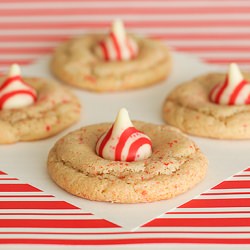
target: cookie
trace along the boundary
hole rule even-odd
[[[138,131],[147,135],[152,140],[152,153],[150,157],[139,160],[126,161],[105,159],[97,154],[98,147],[96,148],[98,141],[103,135],[107,131],[112,127],[112,123],[106,123],[87,126],[70,133],[59,140],[50,151],[48,158],[48,172],[52,179],[62,188],[71,194],[91,200],[121,203],[128,203],[151,202],[165,199],[169,199],[177,195],[185,192],[201,181],[205,176],[207,165],[207,160],[195,143],[177,129],[167,125],[158,125],[137,121],[132,122]]]
[[[22,78],[26,85],[34,89],[37,95],[33,95],[35,102],[24,107],[1,108],[0,113],[0,129],[3,133],[0,133],[0,144],[8,144],[20,141],[31,141],[46,138],[56,134],[78,121],[80,117],[80,104],[77,98],[70,92],[68,88],[62,86],[50,80],[38,78],[28,78]],[[1,99],[1,105],[15,105],[11,103],[12,99],[8,103]],[[6,97],[11,94],[7,93]],[[0,82],[4,80],[0,78]],[[21,96],[23,100],[25,96]]]
[[[163,118],[167,123],[176,127],[189,134],[203,137],[207,137],[219,139],[250,139],[250,105],[239,103],[242,105],[236,105],[237,98],[237,94],[241,94],[239,91],[238,85],[227,94],[226,86],[227,74],[219,73],[210,73],[198,77],[192,80],[177,86],[167,97],[163,105]],[[250,78],[250,74],[244,73],[243,76],[249,82]],[[245,102],[245,98],[241,99]],[[250,92],[247,93],[249,96]]]
[[[146,38],[136,37],[129,34],[126,45],[131,41],[136,41],[128,45],[130,52],[125,50],[125,45],[120,48],[118,43],[119,39],[116,39],[115,42],[118,58],[114,55],[115,51],[111,52],[107,59],[109,45],[109,39],[105,48],[104,43],[107,39],[107,35],[101,34],[89,34],[69,40],[58,47],[54,52],[51,63],[51,70],[59,79],[71,85],[87,90],[100,92],[111,91],[119,91],[145,87],[160,82],[166,78],[170,73],[172,64],[169,49],[159,41]],[[105,52],[104,59],[99,56],[101,50]],[[134,44],[138,45],[138,54],[136,48]]]

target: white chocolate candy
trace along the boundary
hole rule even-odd
[[[112,25],[111,33],[104,40],[99,43],[95,49],[97,55],[101,58],[108,61],[113,61],[130,60],[136,57],[138,53],[138,46],[135,40],[130,37],[127,36],[126,33],[123,23],[121,20],[116,20]]]
[[[112,24],[112,31],[116,36],[117,40],[120,42],[124,41],[126,38],[126,33],[123,22],[122,21],[118,19],[119,20],[114,21]]]
[[[137,161],[146,159],[151,156],[152,152],[152,144],[150,138],[135,128],[130,120],[127,110],[123,108],[119,112],[114,123],[110,129],[100,137],[96,145],[96,150],[97,154],[105,159],[113,160],[118,161],[126,161],[128,162],[133,161]]]
[[[9,109],[20,108],[28,106],[32,104],[36,101],[37,95],[35,90],[21,79],[20,72],[21,74],[20,68],[17,64],[13,64],[10,68],[8,76],[2,84],[1,83],[0,90],[0,110],[3,109]]]
[[[224,82],[220,83],[219,83],[211,90],[210,95],[210,101],[215,103],[218,104],[231,105],[235,105],[250,104],[250,83],[245,80],[242,75],[237,65],[238,64],[233,63],[231,65],[230,63],[228,74]]]

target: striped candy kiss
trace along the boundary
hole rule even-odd
[[[237,65],[238,64],[232,63],[229,67],[229,71],[224,83],[217,84],[211,91],[209,97],[211,102],[213,102],[217,104],[234,105],[250,104],[250,83],[245,80],[242,75]]]
[[[122,21],[118,20],[113,23],[111,32],[107,38],[99,43],[99,45],[96,49],[96,52],[98,56],[107,61],[113,61],[130,60],[136,57],[138,53],[138,47],[135,41],[131,38],[127,36]]]
[[[133,125],[130,120],[128,113],[126,109],[121,109],[119,112],[115,122],[109,130],[100,137],[96,145],[96,151],[99,156],[105,159],[113,160],[118,161],[128,161],[126,162],[143,160],[151,156],[152,152],[152,145],[151,141],[148,136],[137,130]]]
[[[5,109],[21,108],[32,104],[36,101],[37,97],[36,91],[30,86],[21,79],[19,66],[17,64],[13,64],[10,68],[9,75],[5,81],[1,84],[0,89],[0,110]]]

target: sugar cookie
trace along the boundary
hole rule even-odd
[[[58,141],[50,151],[48,159],[48,170],[51,177],[58,185],[70,193],[90,200],[116,202],[119,203],[128,203],[151,202],[171,198],[186,191],[191,188],[203,179],[205,175],[207,166],[207,162],[206,158],[195,144],[186,136],[177,129],[166,125],[157,125],[138,121],[134,121],[133,126],[137,129],[124,141],[124,137],[114,144],[109,144],[112,156],[113,145],[116,145],[113,152],[116,153],[117,145],[122,142],[122,155],[128,155],[128,150],[134,142],[142,138],[137,131],[148,136],[152,143],[152,152],[148,151],[150,148],[139,150],[140,154],[146,150],[147,154],[141,158],[133,161],[126,161],[126,156],[120,160],[110,160],[109,157],[104,158],[97,153],[98,149],[97,145],[99,140],[113,125],[109,123],[97,124],[84,127],[65,136]],[[116,134],[111,134],[109,141],[116,140]],[[140,142],[142,146],[150,143]],[[124,128],[122,134],[126,133],[127,128]]]

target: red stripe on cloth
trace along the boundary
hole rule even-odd
[[[0,175],[7,175],[5,172],[1,171],[0,170]]]
[[[3,197],[8,198],[22,198],[26,197],[24,198],[31,197],[29,198],[35,197],[33,198],[38,197],[40,198],[45,197],[55,197],[52,195],[0,195],[0,197],[5,198]]]
[[[32,186],[28,184],[0,184],[0,192],[41,192],[41,190]]]
[[[79,209],[79,208],[73,205],[63,201],[56,201],[50,200],[52,201],[0,201],[0,209],[43,209]]]
[[[235,227],[233,226],[242,227],[249,227],[250,225],[250,218],[158,218],[142,226],[145,227]]]
[[[160,34],[150,34],[150,31],[145,34],[152,38],[156,39],[171,40],[203,40],[207,41],[212,40],[249,40],[250,38],[250,34],[247,33],[234,35],[234,33],[210,33],[208,32],[203,34],[199,34],[190,32],[187,34],[183,33],[179,34],[177,33],[163,32]],[[72,35],[65,32],[64,36],[60,34],[56,35],[52,34],[37,35],[39,34],[29,35],[30,34],[24,35],[20,34],[20,35],[1,34],[1,42],[12,42],[10,41],[21,42],[31,42],[35,41],[40,42],[44,41],[49,42],[60,42],[68,39],[72,37]]]
[[[243,175],[240,174],[238,175],[234,175],[234,177],[244,177],[249,178],[250,176],[250,174],[243,174],[245,175],[241,174]]]
[[[176,234],[176,230],[170,230],[150,231],[146,231],[141,232],[139,231],[127,232],[129,231],[123,232],[118,231],[114,232],[70,232],[70,230],[62,232],[55,231],[51,232],[34,232],[28,231],[22,232],[18,231],[6,232],[0,232],[0,235],[18,234],[23,235],[27,234],[40,235],[61,235],[65,234],[70,235],[96,235],[129,235],[128,238],[132,235],[141,234],[145,235],[154,234]],[[250,234],[250,231],[246,231],[245,230],[241,231],[220,231],[219,233],[227,234],[231,236],[233,234],[242,234],[242,233],[246,234]],[[196,234],[197,232],[198,231],[194,230],[178,230],[178,233],[192,233]],[[198,232],[200,234],[214,234],[214,231],[209,230],[211,231],[204,231]]]
[[[203,40],[207,41],[214,40],[229,40],[227,39],[234,40],[249,40],[250,38],[250,33],[245,33],[240,34],[240,33],[236,35],[235,33],[215,33],[217,32],[212,33],[208,32],[199,34],[190,32],[188,34],[182,33],[169,33],[163,32],[160,34],[152,34],[148,33],[151,38],[171,40]]]
[[[0,178],[0,181],[5,180],[19,180],[16,178]]]
[[[227,58],[218,58],[220,57],[214,58],[210,58],[202,57],[201,55],[201,57],[204,61],[209,63],[224,64],[228,64],[232,62],[232,61],[238,63],[243,63],[247,64],[250,63],[250,58],[229,58],[231,57]]]
[[[210,212],[212,211],[197,212],[199,211],[191,212],[187,212],[189,211],[183,212],[178,212],[180,211],[172,212],[167,212],[167,214],[195,214],[193,215],[198,214],[240,214],[238,213],[243,214],[250,214],[250,211],[244,211],[238,210],[240,211],[216,211]]]
[[[217,198],[219,199],[195,199],[188,202],[180,206],[179,208],[209,208],[228,207],[250,207],[250,198],[244,198],[226,199],[221,199]]]
[[[230,180],[226,181],[225,181],[219,184],[212,188],[213,189],[241,189],[241,188],[243,189],[250,188],[250,180],[238,180],[236,181]]]
[[[2,61],[0,57],[0,66],[8,66],[15,63],[18,64],[22,65],[29,64],[35,60],[36,59],[38,58],[35,55],[34,58],[30,59],[10,59],[6,60],[8,59],[2,59]]]
[[[71,22],[35,22],[37,23],[31,22],[13,22],[7,23],[6,21],[3,25],[3,23],[0,23],[0,29],[3,30],[8,30],[15,29],[13,30],[20,29],[44,29],[48,30],[53,29],[80,29],[78,28],[87,29],[94,29],[107,28],[110,26],[111,22],[104,21],[102,22],[91,22],[81,21],[83,22],[77,21],[73,21]]]
[[[190,46],[182,45],[177,45],[176,44],[175,49],[182,51],[191,52],[229,52],[245,52],[250,51],[250,47],[242,45],[244,46],[239,45],[235,46],[228,45],[220,46],[212,46],[214,45],[206,46],[208,45],[202,46],[198,46],[194,44],[195,45]]]
[[[209,196],[210,195],[216,196],[217,195],[243,195],[250,194],[250,192],[220,192],[218,193],[204,193],[200,195],[204,196],[208,196],[207,195]]]
[[[177,28],[190,27],[205,27],[203,28],[210,27],[250,27],[250,20],[202,20],[196,21],[198,20],[192,20],[184,19],[182,20],[177,20],[157,21],[153,20],[149,21],[132,21],[126,20],[125,24],[127,28],[160,28],[173,27]],[[92,29],[109,28],[111,21],[100,21],[73,21],[55,22],[57,21],[49,22],[44,21],[38,22],[8,22],[0,23],[0,29],[4,30],[17,29],[49,29],[47,30],[54,29],[80,29],[78,28],[87,29]]]
[[[5,35],[1,34],[1,42],[59,42],[64,41],[70,38],[72,36],[66,34],[62,35],[58,34],[58,35],[51,34],[37,35],[28,35],[30,34],[25,35],[19,34],[21,35]]]
[[[27,3],[31,2],[34,3],[34,0],[1,0],[1,2],[6,3],[17,3],[21,2],[23,3]],[[47,2],[51,3],[64,2],[68,2],[71,0],[36,0],[36,3],[42,3]],[[117,0],[84,0],[86,3],[101,2],[117,2]],[[153,3],[157,4],[159,2],[166,2],[166,1],[171,3],[172,2],[183,2],[187,1],[188,2],[190,0],[157,0]],[[125,3],[128,2],[134,2],[135,0],[118,0]],[[137,0],[135,1],[142,2],[152,2],[152,0]],[[228,0],[210,0],[210,2],[214,1],[219,2],[225,2]],[[78,0],[74,0],[74,2],[83,2],[83,0]],[[195,2],[197,1],[198,2],[202,0],[192,0],[190,1]],[[243,2],[249,0],[239,0],[239,1]]]
[[[51,8],[45,8],[41,9],[37,8],[21,9],[0,9],[0,16],[43,16],[52,15],[56,16],[61,15],[74,15],[78,14],[83,15],[91,15],[95,14],[100,15],[116,15],[120,14],[141,15],[156,14],[154,13],[161,14],[175,15],[178,14],[186,14],[191,16],[198,14],[198,15],[203,14],[203,15],[210,14],[239,14],[250,13],[250,6],[218,6],[192,7],[188,8],[184,7],[174,7],[170,6],[166,7],[154,7],[150,6],[149,8],[133,6],[119,7],[100,8],[94,7],[62,8],[57,8],[59,9]]]
[[[74,220],[66,219],[0,219],[0,228],[3,227],[14,227],[29,228],[27,227],[34,228],[118,228],[120,227],[116,225],[111,222],[101,219],[91,219],[87,220],[81,219]]]
[[[25,2],[23,3],[29,2],[27,3],[31,2],[34,3],[34,0],[1,0],[1,2],[6,3],[12,3]],[[71,0],[36,0],[36,3],[39,2],[41,3],[46,2],[52,3],[57,2],[68,2]],[[117,0],[84,0],[86,3],[101,2],[117,2]],[[188,2],[190,0],[157,0],[153,3],[157,4],[159,2],[166,2],[166,1],[171,3],[172,2],[183,2],[187,1]],[[135,0],[118,0],[125,3],[128,2],[134,2]],[[216,1],[217,2],[225,2],[229,0],[210,0],[210,2]],[[142,2],[152,2],[152,0],[137,0],[135,1]],[[83,2],[83,0],[78,0],[74,0],[74,2]],[[200,0],[191,0],[191,2],[198,2],[202,0]],[[239,0],[239,2],[245,1],[249,1],[247,0]]]
[[[89,239],[85,240],[57,239],[44,239],[26,238],[22,239],[18,238],[4,238],[0,239],[0,244],[38,244],[61,245],[116,245],[139,244],[151,244],[174,243],[185,243],[218,244],[250,244],[250,238],[232,238],[234,237],[226,238],[195,238],[195,234],[194,237],[190,238],[185,237],[185,238],[180,237],[162,238],[131,238],[123,239],[125,238],[117,239]]]
[[[94,215],[91,213],[73,213],[75,212],[69,213],[48,213],[44,212],[40,213],[42,212],[37,213],[33,212],[29,213],[1,213],[0,211],[0,215],[39,215],[37,216],[42,215],[49,215],[53,217],[54,216],[63,215],[67,216],[69,215],[76,216],[83,215],[83,216],[90,215]]]
[[[51,47],[22,47],[24,48],[18,47],[12,47],[10,48],[0,47],[0,54],[16,54],[14,55],[21,54],[44,54],[49,53],[53,51],[54,46],[49,46]]]

